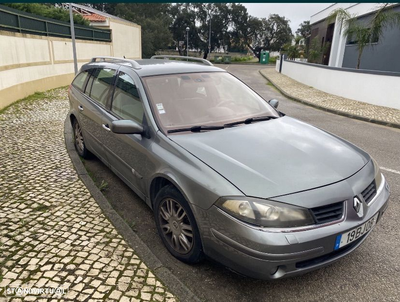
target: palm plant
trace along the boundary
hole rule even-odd
[[[400,26],[400,12],[395,12],[388,7],[389,3],[383,5],[378,9],[369,22],[363,23],[358,20],[356,16],[350,14],[345,10],[341,8],[334,10],[327,19],[328,25],[336,20],[344,29],[343,35],[348,39],[352,40],[357,44],[358,56],[356,69],[359,69],[364,48],[383,36],[384,29],[396,26]]]

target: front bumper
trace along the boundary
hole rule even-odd
[[[214,206],[204,213],[207,217],[208,223],[207,231],[203,230],[203,246],[207,255],[237,272],[252,277],[260,279],[275,279],[304,273],[327,265],[352,252],[366,239],[371,232],[365,234],[353,242],[337,250],[334,249],[337,236],[361,225],[379,213],[377,221],[379,222],[388,205],[390,192],[384,177],[374,198],[365,209],[365,216],[359,219],[355,219],[347,212],[352,211],[352,200],[345,200],[346,208],[344,219],[331,225],[292,232],[271,232],[265,229],[248,225],[234,218],[220,209]]]

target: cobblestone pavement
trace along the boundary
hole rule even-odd
[[[379,106],[348,99],[338,96],[326,93],[308,86],[300,83],[286,76],[279,73],[273,68],[269,68],[260,71],[262,75],[272,82],[279,89],[286,93],[288,96],[305,101],[323,108],[329,109],[341,112],[349,115],[362,117],[368,120],[375,120],[384,123],[388,123],[397,124],[400,128],[400,110]]]
[[[101,211],[99,207],[75,172],[65,147],[63,133],[63,126],[69,105],[66,94],[66,88],[45,92],[46,99],[30,102],[23,102],[14,105],[0,115],[0,301],[93,301],[165,301],[172,302],[176,299],[151,272],[117,232]],[[63,288],[66,294],[59,293],[10,295],[10,291],[19,287],[26,288]]]

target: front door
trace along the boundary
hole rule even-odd
[[[113,171],[127,182],[136,193],[142,197],[145,190],[144,177],[147,173],[149,167],[149,163],[147,155],[147,151],[151,143],[150,139],[138,134],[133,135],[121,134],[116,134],[110,131],[106,131],[106,138],[104,142],[108,160]],[[104,127],[110,128],[113,121],[118,120],[132,120],[142,125],[145,123],[144,116],[144,110],[138,90],[132,77],[125,73],[120,71],[118,75],[110,110],[105,116],[103,121]]]

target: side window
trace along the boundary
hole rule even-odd
[[[137,88],[132,78],[126,74],[120,71],[117,81],[115,89],[113,101],[111,110],[116,114],[123,119],[128,119],[133,120],[139,123],[143,123],[143,118],[144,112]]]
[[[100,68],[94,71],[94,78],[91,90],[90,97],[105,106],[109,97],[111,91],[113,87],[113,83],[115,75],[115,70],[107,68],[102,69]]]
[[[96,73],[97,70],[93,70],[92,68],[91,72],[92,71],[86,86],[84,93],[89,96],[90,94],[91,89]],[[89,72],[90,74],[90,71]]]
[[[87,70],[78,74],[75,78],[72,83],[73,86],[82,91],[84,91],[86,82],[89,75],[88,71]]]

